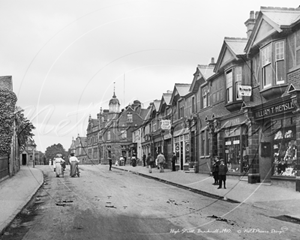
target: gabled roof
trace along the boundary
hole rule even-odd
[[[167,106],[170,105],[171,101],[169,100],[171,100],[172,92],[170,91],[167,93],[163,93],[160,103],[159,109],[159,113],[162,109],[162,107],[165,103]]]
[[[299,20],[300,12],[300,8],[289,8],[269,7],[261,7],[261,12],[267,17],[280,28],[287,26],[289,26],[293,24]]]
[[[267,7],[261,7],[260,11],[257,16],[256,21],[248,42],[244,51],[248,53],[251,48],[257,45],[265,39],[275,33],[279,33],[294,26],[300,22],[300,8],[289,8]]]
[[[153,103],[156,111],[160,110],[159,109],[161,100],[154,100]]]
[[[172,103],[175,96],[178,95],[180,96],[178,97],[183,97],[189,93],[190,92],[190,88],[191,84],[181,83],[175,83],[170,102]]]
[[[230,62],[234,60],[238,60],[240,56],[245,55],[245,54],[244,50],[247,43],[247,38],[235,38],[225,37],[223,43],[216,65],[214,69],[215,72],[217,72],[224,66]]]
[[[171,95],[172,97],[172,92],[167,92],[169,93],[163,93],[162,99],[165,101],[166,105],[170,105]]]
[[[214,74],[214,69],[215,65],[214,64],[211,64],[207,65],[198,65],[196,69],[195,76],[191,85],[189,91],[193,91],[196,87],[197,88],[196,84],[201,78],[204,82],[205,81],[209,78]]]

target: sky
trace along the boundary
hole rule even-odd
[[[173,89],[175,83],[191,83],[198,64],[209,64],[213,56],[216,62],[225,37],[246,37],[246,29],[244,22],[250,17],[250,11],[259,11],[261,6],[284,7],[298,8],[299,2],[295,0],[288,1],[276,0],[255,0],[251,1],[229,0],[205,1],[199,0],[37,0],[0,0],[0,76],[13,76],[13,89],[18,98],[17,105],[24,109],[24,114],[35,125],[34,138],[38,150],[43,152],[51,145],[61,143],[67,151],[71,145],[73,137],[86,136],[89,115],[95,119],[100,108],[107,109],[114,90],[121,104],[121,109],[136,100],[142,102],[144,108],[148,107],[150,102],[156,99],[161,99],[163,93]]]

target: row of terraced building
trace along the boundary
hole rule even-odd
[[[107,110],[101,109],[96,119],[90,117],[86,136],[74,139],[71,147],[82,160],[80,161],[106,164],[109,157],[116,161],[122,155],[129,159],[134,153],[140,159],[149,153],[155,157],[161,150],[167,159],[167,167],[171,167],[171,159],[174,151],[177,157],[177,170],[192,170],[196,173],[209,173],[213,159],[217,156],[225,161],[229,170],[228,175],[247,180],[249,183],[268,182],[293,188],[300,192],[300,155],[299,151],[300,139],[300,8],[286,8],[263,7],[257,12],[251,11],[249,19],[245,22],[247,38],[225,37],[218,57],[215,62],[213,57],[209,65],[197,65],[190,84],[174,83],[173,90],[162,94],[161,99],[155,100],[145,109],[141,107],[141,103],[137,100],[120,111],[120,103],[114,93]]]

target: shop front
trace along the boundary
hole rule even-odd
[[[297,141],[297,122],[298,115],[294,113],[295,107],[293,102],[289,96],[276,101],[266,103],[258,108],[255,109],[254,113],[255,121],[259,123],[259,140],[260,144],[259,149],[259,173],[262,181],[271,182],[274,184],[295,189],[297,169],[298,146]]]
[[[248,129],[246,124],[246,118],[243,114],[238,116],[235,116],[231,118],[223,119],[221,122],[221,126],[218,132],[218,138],[220,143],[222,143],[223,149],[218,148],[219,157],[224,160],[228,167],[228,174],[237,175],[247,175],[249,167],[248,154],[248,138],[247,133]]]
[[[180,170],[187,170],[189,169],[190,155],[190,143],[189,130],[187,129],[182,129],[180,133],[182,134],[178,135],[176,135],[180,132],[174,134],[174,147],[177,158],[177,162],[176,165],[178,165]]]

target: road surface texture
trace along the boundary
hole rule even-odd
[[[108,166],[94,165],[89,166],[80,166],[81,177],[70,178],[68,165],[64,177],[56,178],[54,172],[49,166],[39,166],[44,173],[45,182],[32,201],[16,218],[0,239],[5,240],[75,240],[98,239],[108,240],[177,239],[291,239],[299,239],[299,224],[287,221],[274,210],[255,208],[248,205],[230,202],[211,198],[169,185],[131,173],[117,170],[109,171]]]

